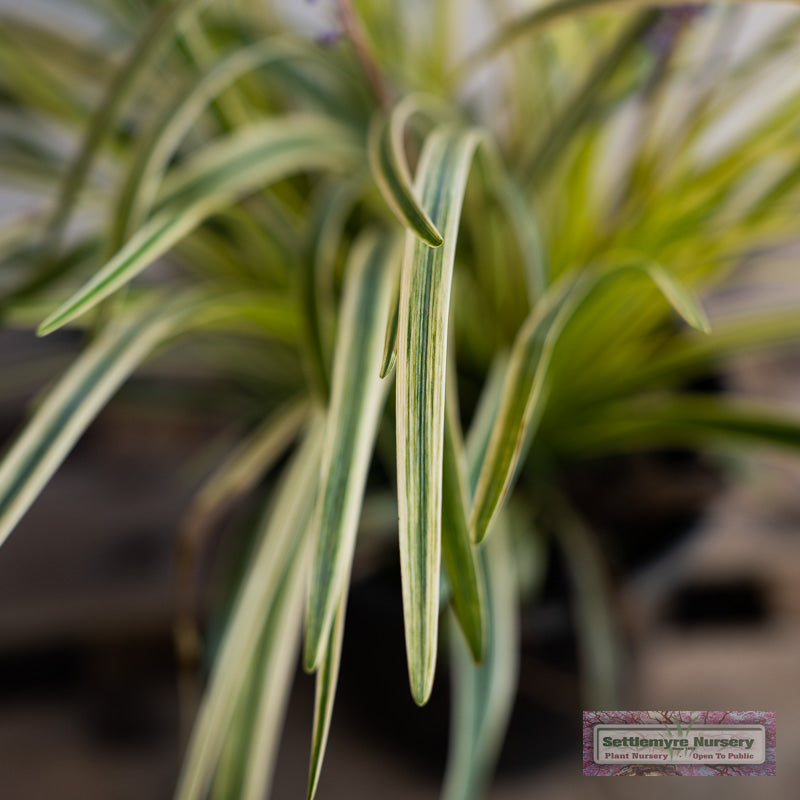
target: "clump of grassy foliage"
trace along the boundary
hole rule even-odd
[[[186,564],[226,508],[245,495],[269,490],[269,498],[194,728],[176,796],[262,797],[269,783],[298,648],[317,681],[309,795],[317,784],[333,707],[351,568],[365,542],[400,556],[410,692],[423,705],[432,691],[440,632],[449,640],[454,722],[445,796],[451,800],[479,795],[490,776],[515,691],[519,599],[536,581],[541,535],[553,532],[576,578],[577,612],[590,704],[613,704],[617,659],[602,556],[603,544],[559,495],[558,465],[594,455],[675,444],[706,448],[763,443],[798,448],[800,433],[797,417],[721,395],[686,394],[682,387],[741,351],[797,339],[800,323],[796,311],[732,316],[710,326],[698,298],[760,254],[794,237],[800,194],[800,86],[795,86],[712,146],[727,118],[764,87],[796,47],[797,16],[733,59],[725,49],[742,16],[734,9],[650,11],[646,3],[563,0],[517,13],[486,1],[469,29],[457,3],[335,2],[327,11],[330,30],[321,41],[295,31],[266,3],[183,0],[69,0],[87,14],[92,34],[31,17],[5,15],[0,26],[0,174],[36,198],[39,206],[0,228],[0,311],[7,328],[80,331],[86,345],[73,365],[51,386],[0,465],[0,541],[8,535],[92,420],[122,384],[154,355],[176,382],[169,400],[191,415],[198,399],[182,378],[202,371],[213,406],[243,432],[197,492],[183,531]],[[360,530],[364,507],[392,536]],[[181,621],[181,648],[196,649],[191,623]],[[396,481],[368,473],[373,458]]]

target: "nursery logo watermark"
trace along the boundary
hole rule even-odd
[[[682,775],[686,776],[719,775],[775,775],[775,712],[654,711],[619,711],[615,712],[584,712],[584,775]]]
[[[763,725],[730,727],[708,726],[697,726],[690,734],[677,728],[635,725],[597,725],[594,730],[594,761],[599,764],[622,763],[658,764],[663,763],[689,764],[694,763],[723,763],[743,761],[760,765],[765,761],[766,732]]]

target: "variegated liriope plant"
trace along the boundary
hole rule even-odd
[[[182,533],[187,564],[223,511],[244,495],[269,489],[270,497],[191,736],[175,797],[261,797],[268,787],[297,652],[317,683],[308,795],[315,793],[332,713],[351,570],[365,541],[388,558],[400,558],[410,693],[422,705],[432,692],[440,633],[449,641],[453,723],[445,798],[477,797],[490,777],[515,690],[519,599],[534,586],[540,536],[554,534],[575,578],[577,623],[590,706],[612,705],[617,672],[614,626],[602,564],[603,544],[559,493],[559,465],[589,456],[673,444],[710,448],[753,443],[800,447],[799,419],[743,400],[681,391],[688,381],[744,350],[793,340],[800,334],[797,311],[726,316],[710,327],[696,297],[795,234],[800,200],[800,87],[786,78],[779,99],[726,126],[796,54],[796,15],[733,56],[729,46],[743,19],[740,7],[655,11],[639,0],[558,0],[552,4],[426,2],[344,1],[315,6],[330,27],[321,40],[297,31],[269,4],[240,0],[65,0],[60,7],[80,8],[89,32],[40,17],[3,15],[0,25],[0,166],[4,183],[22,187],[34,208],[0,229],[0,307],[4,327],[50,333],[66,326],[82,333],[86,348],[47,392],[0,465],[0,541],[7,536],[98,412],[130,375],[155,355],[187,416],[197,405],[182,376],[202,372],[214,405],[244,433],[198,490]],[[26,365],[25,379],[50,380],[51,361]],[[372,458],[386,465],[396,484],[368,471]],[[192,625],[182,620],[180,646],[192,651]],[[3,386],[19,378],[7,367]]]

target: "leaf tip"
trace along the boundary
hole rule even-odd
[[[412,697],[417,706],[422,707],[428,703],[432,693],[435,675],[436,655],[435,643],[423,644],[421,648],[412,655],[409,660],[409,680]]]
[[[432,679],[429,681],[423,679],[416,681],[412,680],[411,687],[411,691],[415,704],[419,707],[424,707],[428,702],[432,693],[433,683]]]
[[[309,674],[314,673],[318,668],[321,656],[318,637],[314,636],[312,631],[309,629],[306,636],[304,646],[302,664],[304,671]]]
[[[485,525],[474,509],[473,512],[470,516],[468,527],[469,531],[469,537],[472,544],[479,547],[483,542],[485,540],[488,529],[488,525]]]
[[[421,238],[430,246],[436,248],[440,247],[444,242],[444,238],[434,225],[431,222],[431,224],[424,234],[427,234]]]
[[[485,633],[483,630],[471,634],[466,637],[471,654],[475,665],[480,665],[484,661],[487,645]]]
[[[396,360],[396,351],[393,351],[385,357],[381,365],[380,372],[379,374],[381,379],[386,379],[394,367]]]
[[[702,333],[706,334],[710,334],[712,330],[711,322],[703,309],[700,307],[696,318],[693,322],[695,328]]]
[[[37,327],[36,332],[37,337],[44,337],[51,333],[59,327],[58,323],[51,318],[53,317],[48,317]]]

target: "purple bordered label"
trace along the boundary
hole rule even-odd
[[[776,774],[775,750],[776,728],[776,712],[756,711],[584,711],[583,716],[583,774],[589,776],[771,776]]]

